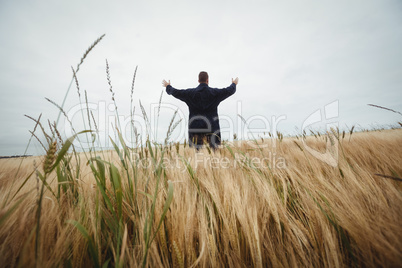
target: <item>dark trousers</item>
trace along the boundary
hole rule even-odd
[[[191,147],[195,147],[198,151],[204,145],[208,145],[215,150],[221,143],[221,138],[220,133],[216,134],[212,133],[189,133],[189,146]]]

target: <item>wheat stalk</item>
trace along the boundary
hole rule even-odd
[[[63,145],[63,140],[60,133],[57,128],[56,123],[55,121],[53,124],[53,128],[55,132],[58,139],[59,139],[60,145]]]
[[[184,264],[182,255],[180,250],[178,246],[177,245],[176,241],[173,241],[173,246],[175,254],[177,259],[178,265],[180,268],[184,268]]]
[[[164,144],[167,145],[168,142],[171,135],[174,130],[179,124],[181,121],[181,119],[177,121],[177,122],[173,124],[173,123],[178,111],[178,109],[177,109],[174,114],[172,118],[168,127],[168,128]]]
[[[92,49],[102,40],[105,35],[104,33],[102,36],[101,36],[92,43],[90,47],[88,47],[88,48],[85,52],[81,58],[79,63],[77,65],[76,71],[74,72],[78,72],[79,70],[79,68],[83,63],[85,59]]]
[[[57,146],[57,142],[55,141],[51,143],[47,152],[43,166],[43,171],[44,169],[45,174],[50,173],[51,169],[52,169],[52,165],[56,157]]]
[[[95,41],[85,52],[77,66],[77,68],[75,71],[76,74],[79,70],[79,68],[84,61],[87,56],[92,49],[102,40],[105,35],[104,33],[102,36],[95,40]],[[64,105],[70,90],[72,84],[74,79],[74,77],[73,77],[67,89],[66,93],[62,102],[61,108],[64,108]],[[56,122],[56,124],[57,126],[61,115],[61,109],[59,113]]]

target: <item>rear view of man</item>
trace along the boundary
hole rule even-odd
[[[163,79],[162,84],[166,89],[167,94],[172,95],[176,98],[186,103],[189,108],[189,121],[188,125],[189,129],[189,144],[198,149],[202,146],[204,142],[208,142],[211,147],[215,149],[221,142],[220,128],[217,107],[222,101],[235,93],[238,82],[238,78],[234,79],[229,87],[221,89],[213,88],[209,87],[209,78],[207,72],[200,72],[198,82],[201,83],[197,86],[199,87],[182,90],[176,89],[169,84],[171,83],[164,80]]]

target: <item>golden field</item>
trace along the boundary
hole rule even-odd
[[[128,267],[396,267],[402,267],[402,181],[402,129],[396,129],[348,134],[333,133],[332,137],[321,135],[307,137],[307,144],[325,153],[326,139],[333,138],[338,146],[338,166],[331,166],[313,156],[303,148],[300,137],[290,137],[279,140],[259,140],[254,143],[237,141],[214,152],[206,148],[198,152],[182,144],[157,145],[149,142],[143,148],[131,149],[123,144],[121,150],[85,153],[63,153],[61,143],[52,149],[50,144],[47,156],[0,160],[0,262],[3,267],[96,267],[105,266]]]

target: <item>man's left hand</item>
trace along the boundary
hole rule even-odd
[[[170,85],[170,79],[168,83],[166,80],[163,80],[162,83],[163,88],[164,87],[168,87],[166,86]]]
[[[238,83],[238,77],[235,78],[237,79],[233,79],[232,77],[232,84],[233,82],[236,86]]]

